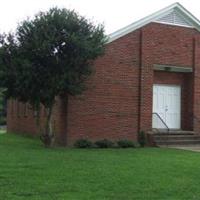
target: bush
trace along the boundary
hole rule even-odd
[[[131,148],[135,147],[135,143],[133,141],[129,140],[119,140],[117,143],[120,148],[130,148],[133,147]]]
[[[138,134],[138,141],[142,148],[143,147],[144,147],[146,143],[145,132],[144,131],[140,131]]]
[[[95,144],[97,147],[102,148],[110,148],[114,146],[114,143],[112,141],[105,139],[97,141],[96,140]]]
[[[142,147],[141,146],[139,142],[138,142],[134,142],[135,149],[136,148]]]
[[[74,144],[75,147],[80,148],[89,148],[93,147],[93,146],[92,142],[87,139],[81,139],[77,140]]]

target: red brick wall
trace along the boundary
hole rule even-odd
[[[71,143],[78,138],[85,137],[95,140],[105,138],[116,140],[121,138],[136,139],[138,128],[138,106],[139,60],[139,30],[107,45],[105,56],[96,60],[95,67],[96,72],[89,82],[88,85],[89,89],[81,96],[76,98],[70,98],[69,104],[68,125],[68,136],[67,136],[69,143]]]
[[[194,47],[195,51],[194,56],[194,76],[193,80],[194,84],[193,91],[193,111],[194,117],[193,124],[194,130],[200,134],[200,37],[198,34],[194,39]]]
[[[153,73],[153,64],[159,64],[172,65],[181,66],[194,67],[194,42],[193,44],[194,37],[199,33],[194,29],[188,28],[161,24],[157,23],[152,23],[142,28],[142,58],[141,89],[141,111],[140,124],[141,129],[145,130],[149,130],[151,128],[152,120],[152,95]]]
[[[7,111],[7,127],[8,131],[13,132],[25,133],[31,135],[41,134],[46,118],[46,113],[44,107],[41,107],[40,114],[40,119],[41,129],[38,127],[35,113],[31,107],[30,105],[26,104],[26,105],[16,101],[17,100],[9,100],[7,106],[8,110]],[[53,124],[53,130],[57,133],[56,136],[57,142],[64,145],[66,144],[66,113],[66,106],[65,99],[61,99],[57,98],[57,101],[54,108],[53,115],[52,126]]]
[[[152,23],[139,30],[137,30],[106,45],[106,52],[104,56],[96,60],[95,65],[95,72],[88,81],[88,90],[84,92],[81,96],[69,98],[68,109],[68,115],[66,116],[66,100],[59,100],[54,111],[54,117],[55,129],[58,135],[58,140],[65,141],[70,145],[77,139],[82,138],[87,138],[94,140],[105,138],[115,140],[123,138],[136,140],[138,130],[147,130],[151,129],[152,107],[152,86],[154,82],[177,83],[182,85],[184,91],[183,96],[182,112],[186,113],[193,109],[198,116],[200,116],[200,108],[196,102],[199,98],[200,85],[198,72],[200,68],[200,58],[194,54],[200,52],[199,44],[194,47],[194,39],[198,34],[195,29]],[[30,110],[28,117],[17,117],[16,114],[11,115],[11,107],[8,105],[8,128],[10,131],[25,132],[37,132],[33,120],[33,116]],[[157,72],[153,73],[153,64],[162,64],[193,67],[195,70],[195,81],[193,81],[193,74],[174,74],[173,78],[167,73]],[[182,123],[184,129],[192,129],[193,123],[186,114],[183,114]],[[191,97],[191,104],[189,104],[187,99]],[[197,92],[194,96],[193,90]]]

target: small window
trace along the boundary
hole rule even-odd
[[[48,116],[47,115],[47,110],[44,106],[43,111],[44,109],[44,117]]]
[[[37,111],[35,110],[33,110],[33,116],[36,117],[37,115]]]
[[[27,117],[27,103],[22,104],[24,105],[24,117]]]
[[[15,102],[17,103],[17,116],[20,117],[20,102],[19,101]]]
[[[37,111],[35,108],[33,111],[33,116],[36,117],[38,116],[36,115],[40,115],[41,109],[40,105]]]
[[[11,104],[9,104],[10,106],[11,115],[13,116],[14,112],[14,100],[12,98],[9,103]]]

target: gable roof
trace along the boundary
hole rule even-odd
[[[179,3],[177,2],[173,4],[150,15],[127,26],[114,32],[109,35],[108,36],[108,43],[109,43],[129,33],[146,25],[151,22],[158,22],[162,23],[161,21],[171,13],[175,13],[176,16],[177,14],[177,20],[182,20],[183,26],[193,27],[199,31],[200,31],[200,21],[187,10]],[[176,25],[175,22],[174,25]]]

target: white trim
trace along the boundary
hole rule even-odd
[[[181,66],[166,65],[158,64],[154,64],[153,67],[154,70],[159,71],[174,72],[190,73],[193,72],[193,68],[191,67],[184,66],[180,67]]]
[[[161,17],[154,21],[155,22],[167,24],[180,26],[194,28],[193,24],[191,24],[191,23],[184,15],[177,11],[177,9],[173,8],[175,9],[173,9],[169,12],[167,14],[165,13],[163,17]],[[178,18],[182,18],[188,25],[184,24],[184,25],[179,23],[174,23],[166,22],[162,21],[162,18],[168,15],[172,15],[173,17],[173,21],[175,22],[175,20],[178,16]]]
[[[194,29],[194,27],[190,26],[183,25],[179,24],[175,24],[171,23],[163,22],[154,21],[154,23],[164,24],[168,25],[177,26],[190,28]]]
[[[109,35],[108,36],[108,42],[106,43],[109,43],[125,35],[142,27],[151,22],[153,22],[167,14],[168,14],[174,10],[175,10],[181,15],[195,28],[199,31],[200,31],[200,21],[187,10],[180,4],[178,2],[171,5],[144,18],[129,25],[114,32]]]
[[[168,123],[166,118],[165,119],[162,118],[169,128],[172,129],[172,128],[174,129],[178,129],[178,131],[181,127],[181,121],[182,113],[181,109],[182,99],[182,89],[181,85],[177,84],[179,85],[173,84],[153,84],[153,89],[154,91],[154,89],[156,86],[159,87],[167,87],[178,88],[180,96],[179,97],[178,108],[177,106],[180,115],[179,116],[178,124],[176,125],[179,125],[175,128],[176,127],[171,127],[171,124]],[[153,112],[155,111],[154,104],[155,103],[154,100],[155,102],[154,96],[154,92],[153,92],[152,101],[152,108]],[[152,128],[157,128],[153,126],[153,117],[152,119]],[[165,117],[166,117],[166,113],[165,112]]]

